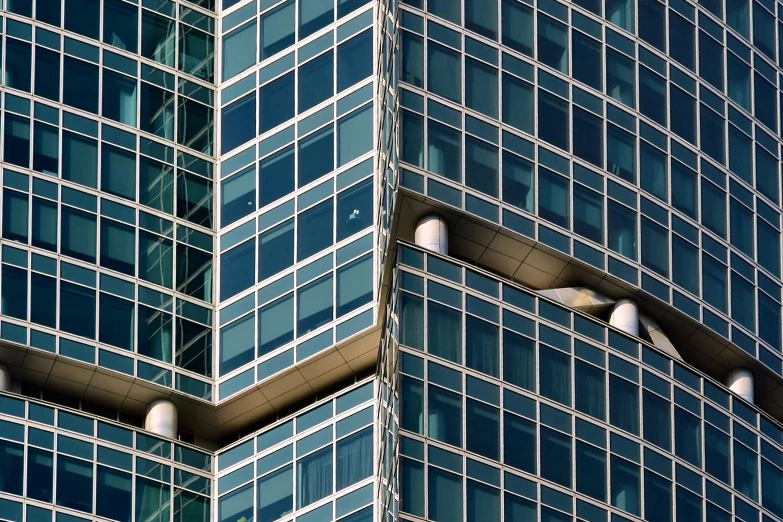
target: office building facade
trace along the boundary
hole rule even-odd
[[[783,376],[780,147],[783,142],[783,7],[773,0],[574,0],[141,0],[5,0],[2,13],[0,280],[0,521],[245,522],[734,521],[783,521]]]

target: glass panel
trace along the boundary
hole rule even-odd
[[[91,513],[93,508],[93,464],[59,454],[57,460],[56,505],[68,508]]]
[[[428,390],[429,394],[428,403],[428,436],[436,440],[459,447],[462,445],[462,396],[429,384]]]
[[[429,467],[428,503],[429,509],[429,519],[438,522],[451,522],[463,519],[463,489],[461,477],[441,470],[433,467]]]
[[[96,514],[108,518],[122,522],[131,522],[132,486],[131,474],[125,473],[98,465],[96,480]]]
[[[372,475],[373,467],[373,427],[370,426],[337,442],[336,449],[337,468],[336,473],[338,491],[362,480]]]
[[[166,522],[170,520],[170,509],[171,485],[162,484],[149,480],[138,477],[136,479],[136,495],[135,520],[143,520],[146,522]]]
[[[332,469],[333,463],[333,449],[330,445],[304,458],[297,461],[297,508],[302,508],[333,493]]]
[[[293,511],[293,465],[290,464],[258,480],[258,522],[273,522],[278,519]]]

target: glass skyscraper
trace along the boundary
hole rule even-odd
[[[783,2],[763,0],[398,0],[1,0],[0,24],[0,520],[15,522],[736,522],[783,522],[783,347],[781,255],[783,108]]]

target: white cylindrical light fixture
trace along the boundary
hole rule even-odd
[[[730,371],[727,375],[725,381],[726,386],[730,388],[730,390],[752,404],[754,403],[754,377],[752,372],[746,368],[737,368]]]
[[[442,254],[448,254],[448,226],[446,220],[436,215],[429,215],[420,219],[416,225],[415,234],[415,243],[422,248]]]
[[[176,407],[171,401],[163,399],[159,399],[150,403],[147,408],[144,425],[144,429],[161,436],[171,439],[176,439],[177,433],[177,411]]]
[[[639,333],[639,314],[637,305],[632,299],[622,298],[617,301],[610,313],[609,324],[633,336],[638,337]]]

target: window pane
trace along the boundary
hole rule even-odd
[[[78,183],[91,188],[97,188],[98,168],[98,145],[97,141],[63,130],[62,175],[64,179]]]
[[[701,424],[698,418],[685,412],[685,410],[675,407],[675,454],[696,466],[701,468]]]
[[[93,508],[93,464],[58,454],[57,466],[56,505],[91,513]]]
[[[27,497],[49,503],[53,502],[53,467],[54,461],[52,452],[45,451],[30,447],[28,448],[27,467]],[[3,468],[7,463],[12,471],[15,468],[12,462],[5,463],[4,458],[0,455],[0,462],[3,462]],[[6,487],[0,486],[1,490],[9,492]],[[18,483],[21,481],[21,472],[17,478]],[[16,494],[21,494],[21,483],[18,486],[20,492]],[[102,514],[100,511],[100,503],[99,501],[98,514]],[[0,484],[5,482],[0,478]],[[0,475],[5,474],[0,471]]]
[[[162,484],[149,480],[138,477],[136,479],[136,497],[135,520],[143,520],[147,522],[167,522],[170,518],[170,509],[171,485]]]
[[[102,266],[131,276],[135,275],[135,228],[103,218],[101,220],[101,257],[100,262]]]
[[[259,310],[258,339],[258,358],[285,344],[294,339],[294,298],[292,293],[273,302],[263,307]]]
[[[98,115],[99,90],[99,67],[65,55],[64,60],[63,89],[63,103],[71,106]],[[95,13],[99,12],[95,7]]]
[[[288,465],[258,480],[258,522],[273,522],[278,519],[293,511],[293,465]]]
[[[466,449],[490,459],[500,461],[500,414],[498,409],[468,398],[466,406],[466,418],[465,422],[466,432]]]
[[[607,225],[608,247],[612,250],[633,260],[636,260],[637,254],[637,229],[636,225],[637,213],[634,211],[613,201],[608,200],[608,218]]]
[[[259,167],[259,208],[264,206],[284,196],[289,193],[293,192],[295,184],[294,171],[295,173],[295,156],[293,146],[290,146],[273,155],[268,157],[260,162]],[[303,163],[300,163],[301,170]]]
[[[295,239],[293,218],[261,234],[259,239],[258,256],[259,282],[266,279],[293,265],[294,261],[294,239]]]
[[[213,193],[212,182],[207,179],[187,172],[182,170],[177,170],[177,217],[183,218],[192,223],[208,228],[213,228],[212,216]]]
[[[539,345],[539,350],[540,362],[539,373],[540,393],[544,396],[567,406],[571,405],[571,359],[568,355],[553,349]]]
[[[52,328],[56,328],[57,315],[56,311],[57,303],[57,280],[51,277],[47,277],[36,273],[31,274],[30,298],[31,302],[30,307],[30,320],[35,323]]]
[[[428,65],[427,90],[433,93],[455,102],[460,103],[461,99],[462,82],[461,78],[462,72],[461,62],[459,54],[441,45],[437,44],[430,40],[427,45],[427,61]]]
[[[331,125],[311,135],[299,142],[298,178],[298,186],[301,187],[317,179],[330,172],[334,169],[334,131]]]
[[[462,175],[461,132],[429,119],[428,126],[427,170],[457,182],[461,181]]]
[[[138,263],[139,277],[150,282],[169,288],[173,287],[173,257],[174,257],[172,241],[150,233],[149,232],[139,231],[139,258]]]
[[[136,196],[136,154],[101,142],[101,152],[102,156],[101,165],[101,190],[130,200],[135,200]]]
[[[138,310],[138,353],[170,364],[173,363],[172,352],[172,322],[171,315],[148,307],[139,305]]]
[[[5,81],[4,82],[6,86],[30,93],[32,73],[31,66],[32,46],[28,43],[9,38],[6,42]]]
[[[3,189],[3,238],[26,244],[28,240],[29,208],[28,195],[7,189]]]
[[[61,248],[61,253],[90,263],[96,263],[96,236],[97,230],[96,218],[94,215],[64,206],[62,210]]]
[[[99,338],[100,342],[128,350],[133,350],[134,346],[135,323],[134,318],[134,303],[101,292],[100,297],[100,321]]]
[[[301,336],[306,334],[333,320],[333,276],[327,275],[299,289],[297,293],[298,314],[297,319],[297,336]]]
[[[428,437],[460,448],[462,444],[462,397],[456,394],[435,386],[429,385],[428,390],[429,394],[428,403]]]
[[[98,466],[96,480],[96,514],[108,518],[122,522],[131,522],[132,489],[131,474],[125,473],[102,466]]]
[[[500,521],[500,490],[468,479],[467,484],[467,522],[487,522]]]
[[[668,451],[671,447],[671,404],[662,398],[644,389],[643,397],[644,405],[643,415],[644,425],[644,439]]]
[[[539,216],[555,224],[567,229],[570,228],[569,180],[550,171],[544,168],[539,168],[539,185],[538,189],[539,209]]]
[[[65,0],[65,29],[95,40],[99,40],[100,24],[100,2],[97,0]]]
[[[652,221],[646,218],[642,218],[641,233],[641,255],[642,263],[647,267],[665,277],[668,277],[669,260],[668,255],[668,232],[664,228],[657,225]]]
[[[372,149],[373,143],[373,106],[370,104],[361,109],[344,117],[337,121],[337,167],[342,166],[352,161]]]
[[[635,435],[639,435],[639,386],[610,374],[609,383],[609,402],[610,406],[609,417],[610,423],[614,426],[627,431]]]
[[[428,505],[429,509],[428,518],[436,522],[451,522],[463,519],[463,494],[462,477],[441,470],[433,467],[429,467]]]
[[[671,482],[658,475],[653,473],[645,469],[644,479],[645,477],[645,520],[652,522],[671,522],[673,513],[672,502],[672,487]]]
[[[22,445],[0,440],[0,491],[17,495],[22,495],[24,482],[23,478],[24,474],[24,448]]]
[[[465,103],[466,107],[473,109],[490,117],[497,119],[498,115],[498,72],[496,68],[489,66],[466,56],[465,63]]]
[[[332,198],[315,206],[298,215],[297,218],[298,235],[297,240],[297,260],[300,261],[309,257],[332,245],[333,241],[334,228],[333,223],[334,202]]]
[[[299,67],[298,112],[301,113],[311,108],[332,96],[334,92],[333,79],[333,52],[327,52],[319,57]]]
[[[509,466],[534,474],[536,473],[536,425],[532,422],[516,416],[504,411],[504,463]],[[515,441],[510,445],[508,441]]]
[[[575,233],[581,236],[603,245],[603,224],[604,220],[603,205],[603,196],[578,184],[574,184],[574,219],[573,228]]]
[[[576,443],[576,488],[578,492],[585,494],[602,502],[606,502],[607,486],[606,468],[607,462],[606,452],[577,440]]]
[[[571,437],[541,426],[541,443],[540,447],[541,477],[554,482],[565,487],[571,487],[571,447],[572,441]]]
[[[372,475],[373,467],[373,427],[370,426],[337,442],[336,447],[337,468],[336,472],[337,480],[337,491],[341,490]]]
[[[566,151],[570,150],[569,145],[569,127],[568,102],[543,91],[539,89],[538,108],[538,122],[539,126],[538,130],[539,138]]]
[[[495,198],[498,198],[498,151],[497,147],[476,139],[470,136],[466,136],[465,151],[465,185]]]
[[[730,484],[731,478],[731,471],[730,439],[727,435],[706,423],[705,426],[705,469],[707,473],[722,481],[726,484]]]
[[[544,64],[556,70],[568,74],[568,34],[566,26],[556,21],[549,17],[539,13],[537,18],[538,24],[538,37],[537,41],[538,47],[538,60]]]
[[[256,127],[255,106],[256,104],[255,93],[250,93],[239,100],[221,109],[221,116],[223,121],[221,139],[221,152],[225,153],[234,149],[253,139],[256,135]]]
[[[673,281],[695,295],[699,295],[698,253],[698,249],[695,246],[684,240],[675,234],[672,239],[672,275]]]
[[[337,272],[337,317],[340,317],[368,303],[372,300],[373,292],[373,271],[372,254],[368,254],[340,268]]]
[[[60,328],[65,331],[91,339],[95,339],[96,331],[96,298],[94,290],[61,281],[60,288]]]
[[[605,420],[606,372],[596,367],[578,360],[575,360],[575,386],[578,391],[575,395],[575,408],[580,411],[600,420]]]
[[[532,135],[535,133],[534,128],[535,109],[534,98],[534,90],[532,85],[504,72],[502,76],[502,118],[505,123],[522,131]]]
[[[286,121],[294,117],[295,113],[295,92],[294,88],[295,78],[295,72],[292,71],[261,87],[259,94],[259,132],[263,133],[276,127]]]
[[[319,0],[300,0],[299,19],[299,40],[303,39],[334,21],[334,11],[333,2],[323,2]]]
[[[639,467],[629,462],[614,455],[611,456],[611,469],[610,471],[612,480],[611,493],[611,505],[638,516],[641,514],[640,492],[641,488]]]
[[[292,0],[263,16],[261,22],[261,60],[265,59],[281,51],[291,45],[295,42],[295,27],[296,3]]]
[[[337,49],[337,92],[341,92],[353,85],[368,77],[372,74],[373,60],[373,43],[372,39],[373,31],[368,29],[344,43],[340,44]]]
[[[222,80],[225,81],[239,74],[256,63],[256,56],[255,52],[248,52],[248,50],[255,50],[257,45],[258,30],[255,21],[246,24],[222,38],[223,47],[222,62]]]
[[[452,309],[438,304],[428,300],[427,336],[428,340],[428,352],[436,356],[441,357],[459,364],[462,360],[462,313]]]
[[[424,492],[424,465],[417,462],[406,458],[400,458],[401,463],[400,480],[400,510],[418,516],[424,516],[425,497]]]
[[[250,240],[226,252],[221,255],[221,300],[227,299],[253,285],[255,281],[255,267],[256,263],[255,256],[255,241]]]
[[[297,461],[297,507],[302,508],[333,493],[332,471],[333,461],[333,450],[331,444],[325,448]]]

